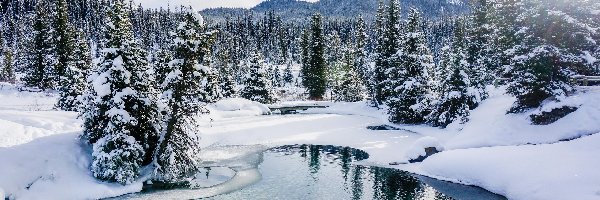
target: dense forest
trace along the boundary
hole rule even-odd
[[[85,123],[82,138],[93,147],[92,171],[97,178],[127,184],[135,180],[143,166],[155,165],[156,180],[168,183],[179,183],[198,170],[193,157],[200,151],[193,123],[195,116],[205,113],[204,105],[223,98],[240,97],[267,104],[276,102],[280,98],[357,102],[363,101],[387,111],[391,122],[406,124],[424,124],[443,128],[456,121],[466,122],[470,112],[488,97],[486,88],[492,85],[503,87],[518,100],[508,113],[519,113],[539,106],[545,101],[558,101],[576,91],[573,75],[600,75],[600,2],[582,0],[477,0],[457,4],[447,16],[425,4],[415,7],[413,1],[380,1],[363,7],[375,9],[370,12],[353,11],[354,16],[333,16],[329,13],[346,13],[342,7],[338,10],[330,10],[332,2],[323,0],[318,4],[283,1],[294,5],[319,6],[314,13],[300,13],[290,20],[285,11],[272,9],[268,1],[252,10],[237,10],[233,12],[209,10],[209,16],[227,12],[220,17],[204,17],[187,7],[150,9],[122,0],[6,0],[1,3],[0,40],[0,80],[19,84],[23,90],[40,91],[58,91],[61,97],[55,108],[79,112]],[[344,0],[343,6],[356,1]]]

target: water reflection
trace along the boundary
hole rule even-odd
[[[377,167],[352,165],[354,161],[365,160],[370,156],[363,151],[346,147],[311,145],[291,145],[270,149],[263,154],[264,159],[259,168],[263,178],[260,182],[241,190],[231,193],[213,197],[209,199],[401,199],[405,200],[414,199],[433,199],[437,200],[454,199],[505,199],[505,198],[486,191],[480,188],[460,185],[417,176],[397,170]]]

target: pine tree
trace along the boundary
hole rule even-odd
[[[284,71],[283,80],[283,81],[286,85],[294,82],[294,76],[292,72],[291,65],[291,63],[288,63]]]
[[[51,19],[53,18],[54,8],[47,0],[41,0],[36,3],[36,10],[35,23],[33,27],[34,31],[34,46],[32,51],[34,51],[32,63],[30,63],[29,70],[24,80],[27,86],[33,87],[37,87],[41,89],[54,89],[56,86],[56,67],[57,63],[55,46],[56,42],[55,31]]]
[[[359,67],[355,65],[355,60],[352,56],[356,54],[347,47],[344,53],[342,64],[343,72],[341,79],[340,84],[335,86],[335,101],[352,102],[357,102],[363,100],[364,92],[364,87],[360,76],[358,72],[359,71]]]
[[[55,83],[61,83],[62,87],[62,79],[70,79],[71,77],[66,76],[66,72],[71,66],[74,54],[73,50],[74,48],[74,38],[72,34],[74,31],[69,22],[68,17],[68,6],[66,0],[58,0],[56,4],[57,8],[56,17],[55,23],[54,23],[56,34],[56,59],[55,74]]]
[[[158,111],[152,87],[153,83],[152,75],[146,60],[145,52],[140,48],[134,39],[127,11],[122,0],[113,1],[108,16],[106,28],[106,47],[102,51],[101,60],[91,76],[86,97],[87,105],[82,114],[84,121],[84,132],[82,137],[92,144],[94,150],[92,154],[93,160],[91,168],[94,176],[103,180],[114,181],[124,184],[132,183],[137,176],[143,164],[149,164],[152,160],[152,152],[156,146],[158,138],[156,123]]]
[[[312,16],[311,25],[311,36],[309,44],[310,53],[309,56],[308,66],[303,72],[304,77],[303,82],[304,87],[307,88],[309,95],[309,99],[314,100],[322,100],[324,95],[326,91],[326,75],[325,44],[323,32],[322,22],[322,18],[320,14],[316,14]]]
[[[2,65],[0,69],[0,81],[2,82],[15,83],[16,81],[13,62],[14,63],[13,53],[11,49],[5,46],[2,50],[3,57],[2,61]]]
[[[160,49],[155,53],[153,67],[154,65],[154,69],[156,76],[155,75],[156,83],[156,88],[162,88],[164,82],[170,70],[169,62],[173,60],[172,55],[170,51],[165,49]]]
[[[426,114],[428,106],[428,98],[427,89],[428,76],[427,72],[429,68],[433,67],[433,59],[429,50],[426,44],[424,32],[421,27],[421,20],[419,12],[415,9],[411,9],[408,19],[407,30],[404,36],[403,50],[399,56],[400,68],[390,75],[390,81],[389,85],[392,92],[392,98],[387,101],[389,109],[390,121],[396,123],[416,124],[424,122],[424,117]]]
[[[379,4],[376,17],[375,25],[376,33],[375,56],[375,64],[369,86],[373,105],[377,106],[383,103],[387,97],[384,93],[385,81],[387,77],[385,73],[387,67],[386,62],[387,58],[385,54],[385,43],[386,39],[384,33],[386,32],[385,19],[385,8],[383,0],[379,0]]]
[[[471,108],[469,107],[470,97],[468,94],[468,88],[470,84],[470,81],[465,69],[469,67],[465,64],[465,56],[464,49],[457,47],[460,47],[462,39],[458,39],[458,35],[454,38],[452,47],[456,45],[457,49],[453,49],[449,46],[444,46],[441,53],[441,60],[436,69],[437,73],[435,77],[439,78],[439,82],[435,84],[436,88],[433,89],[438,97],[433,101],[431,103],[431,112],[427,117],[427,122],[433,126],[437,126],[443,128],[457,120],[462,123],[467,122],[469,113]]]
[[[159,181],[174,183],[185,181],[199,170],[199,160],[198,155],[200,151],[198,131],[195,118],[196,116],[207,112],[205,108],[207,96],[209,95],[205,89],[209,83],[208,76],[211,72],[205,63],[206,56],[210,56],[210,47],[214,37],[214,32],[205,32],[204,22],[201,16],[195,13],[190,9],[184,9],[183,18],[176,31],[176,36],[173,40],[174,58],[171,65],[171,70],[165,81],[165,88],[162,99],[166,103],[166,107],[159,147],[156,152],[156,176]]]
[[[355,61],[354,65],[357,67],[359,76],[362,80],[363,84],[367,84],[369,79],[369,72],[370,70],[368,64],[368,57],[367,44],[369,36],[366,31],[366,24],[361,14],[358,19],[356,23],[355,40],[355,56],[354,54]]]
[[[492,83],[495,78],[494,72],[499,70],[494,68],[497,65],[493,63],[496,59],[492,52],[494,51],[494,43],[492,42],[494,38],[492,19],[493,3],[488,0],[479,0],[473,4],[474,12],[470,17],[468,27],[466,31],[468,57],[467,61],[471,66],[465,70],[469,77],[471,82],[469,91],[477,94],[479,100],[470,105],[472,109],[477,107],[480,102],[485,99],[488,95],[486,90],[486,86]]]
[[[483,70],[485,69],[478,68],[474,69],[473,64],[469,60],[469,50],[468,42],[466,38],[467,32],[466,28],[465,19],[457,19],[454,25],[453,42],[452,49],[453,59],[451,59],[451,65],[462,65],[458,68],[462,70],[466,73],[470,80],[474,79],[476,81],[470,81],[467,86],[468,87],[467,91],[468,91],[467,105],[472,109],[478,107],[479,103],[482,102],[487,95],[483,81],[481,78],[479,70]]]
[[[66,111],[79,111],[84,107],[83,96],[84,92],[86,89],[87,78],[92,64],[91,52],[87,41],[84,37],[82,32],[80,31],[76,44],[68,63],[61,79],[60,94],[56,107]]]
[[[225,74],[221,75],[221,89],[223,97],[224,98],[234,98],[238,96],[238,93],[237,84],[235,80],[232,75],[228,74]]]
[[[271,82],[268,78],[267,72],[265,68],[264,61],[260,53],[254,52],[256,53],[252,53],[249,59],[246,63],[248,65],[249,71],[242,83],[244,88],[240,92],[240,96],[243,98],[262,103],[267,104],[274,103],[275,99],[275,95],[273,94]]]

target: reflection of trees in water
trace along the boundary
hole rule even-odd
[[[341,147],[325,145],[293,145],[280,147],[270,150],[272,151],[281,152],[289,155],[298,154],[307,162],[309,169],[309,173],[316,182],[319,178],[318,172],[322,168],[321,164],[326,162],[335,163],[339,166],[344,179],[343,187],[348,191],[352,199],[397,199],[410,200],[418,198],[425,194],[431,194],[428,187],[420,182],[417,178],[410,175],[409,173],[393,169],[363,166],[353,166],[351,162],[368,159],[369,155],[364,151],[347,147]],[[365,188],[370,186],[365,184],[367,179],[372,180],[373,197],[365,196]],[[433,196],[435,200],[449,199],[449,198],[434,190]]]
[[[348,147],[344,147],[339,153],[341,164],[341,171],[343,175],[345,182],[347,182],[348,178],[348,174],[350,170],[350,163],[352,162],[352,158],[351,149]]]
[[[362,199],[363,195],[363,169],[364,171],[366,167],[362,166],[355,166],[353,170],[353,173],[351,189],[352,195],[352,199],[356,200],[358,199]]]
[[[313,174],[319,173],[318,172],[320,168],[320,146],[314,145],[309,145],[310,162],[309,163],[310,172]]]
[[[415,199],[416,195],[421,189],[421,184],[417,179],[405,172],[400,171],[392,169],[382,168],[376,168],[374,167],[370,169],[373,180],[373,191],[374,189],[373,199],[401,199],[410,200]]]

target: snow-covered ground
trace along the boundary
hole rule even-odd
[[[269,146],[293,144],[320,144],[349,146],[365,150],[370,154],[370,158],[361,164],[393,167],[445,180],[479,186],[512,199],[600,199],[600,160],[596,159],[600,152],[600,127],[600,88],[590,87],[564,101],[565,105],[581,105],[579,110],[551,125],[545,126],[530,125],[527,118],[530,113],[506,116],[506,111],[515,99],[503,94],[503,89],[491,89],[491,97],[472,113],[471,119],[466,125],[454,124],[445,130],[424,126],[397,126],[404,130],[392,131],[378,131],[366,130],[367,126],[386,124],[385,111],[371,108],[362,103],[318,103],[331,107],[324,109],[312,109],[297,115],[262,115],[269,110],[264,105],[240,99],[229,99],[209,106],[210,114],[199,119],[203,147],[210,148],[221,145],[250,145],[259,144]],[[77,138],[81,123],[72,112],[49,111],[56,97],[51,94],[20,92],[10,85],[5,85],[0,90],[0,194],[3,190],[10,198],[25,199],[90,199],[116,196],[141,190],[141,181],[128,186],[104,183],[94,179],[89,171],[90,159],[89,147],[80,143]],[[429,158],[422,163],[388,166],[390,162],[404,162],[422,152],[421,147],[433,145],[446,150]],[[280,105],[294,105],[298,102],[285,102]],[[570,141],[560,142],[565,139],[581,138]],[[304,104],[312,104],[315,102],[300,102]]]

